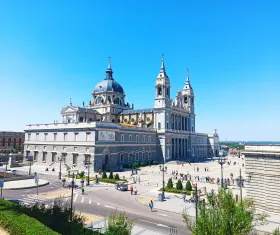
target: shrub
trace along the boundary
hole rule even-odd
[[[158,163],[155,159],[153,162],[152,160],[152,165],[158,165]]]
[[[102,179],[106,179],[107,177],[106,171],[103,171],[102,175]]]
[[[114,173],[110,172],[109,177],[109,179],[113,179],[114,177],[113,178],[113,174]]]
[[[167,188],[172,189],[173,187],[172,177],[171,179],[170,177],[167,184]]]
[[[85,172],[83,171],[82,170],[79,174],[80,179],[81,178],[84,178],[85,176]]]
[[[189,180],[188,180],[186,184],[186,188],[185,186],[186,191],[192,191],[192,186]]]
[[[119,213],[116,211],[109,216],[107,223],[106,221],[107,227],[108,228],[107,231],[106,230],[105,235],[131,235],[132,233],[133,224],[132,220],[127,219],[126,215],[123,212]]]
[[[31,235],[35,234],[42,235],[46,234],[53,235],[58,235],[58,233],[57,233],[38,221],[34,218],[32,218],[22,212],[21,211],[21,206],[15,204],[11,202],[3,200],[0,200],[0,225],[11,234],[20,234]]]
[[[145,162],[141,162],[140,165],[141,166],[143,167],[147,165]]]
[[[183,186],[181,180],[179,179],[176,184],[176,189],[181,190],[183,189]]]
[[[191,191],[187,191],[179,190],[175,188],[168,188],[167,185],[164,189],[166,193],[167,192],[181,194],[184,192],[186,192],[187,195],[191,195]],[[162,187],[161,189],[158,191],[162,191]]]
[[[138,162],[134,162],[136,163],[133,163],[133,167],[139,167],[139,163]]]
[[[120,180],[120,179],[118,174],[116,174],[114,178],[116,180]]]

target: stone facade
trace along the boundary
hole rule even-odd
[[[154,108],[146,109],[134,109],[134,105],[125,101],[126,96],[123,87],[114,80],[110,59],[106,73],[106,77],[95,86],[89,105],[73,106],[71,99],[69,105],[61,109],[62,122],[48,125],[30,125],[26,127],[25,155],[32,154],[38,163],[50,165],[57,161],[56,155],[62,154],[65,168],[75,166],[81,170],[85,157],[91,157],[91,162],[95,164],[95,168],[116,169],[124,164],[137,161],[144,162],[155,160],[160,161],[181,160],[190,162],[203,160],[218,156],[219,146],[219,138],[216,130],[211,134],[202,134],[195,131],[194,93],[188,75],[182,91],[178,90],[176,97],[173,101],[170,97],[171,84],[165,69],[164,59],[162,59],[161,69],[156,79],[155,92],[155,103]],[[101,140],[103,137],[109,140]]]
[[[245,157],[245,170],[248,181],[246,184],[246,191],[247,197],[253,198],[256,206],[259,209],[280,214],[280,183],[279,185],[280,177],[280,145],[246,145],[243,154]]]

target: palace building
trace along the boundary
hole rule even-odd
[[[216,130],[211,134],[197,133],[195,127],[195,97],[188,73],[182,90],[178,90],[174,100],[170,98],[171,83],[165,68],[163,57],[161,67],[155,82],[155,94],[154,107],[147,109],[136,109],[126,101],[126,97],[124,89],[114,78],[110,59],[106,73],[106,77],[95,86],[92,95],[92,100],[89,105],[77,106],[73,105],[70,98],[70,103],[61,110],[62,123],[27,125],[25,129],[25,156],[32,156],[35,164],[54,167],[61,162],[64,169],[72,169],[83,170],[88,163],[93,164],[95,170],[101,169],[113,171],[123,167],[123,165],[138,162],[148,163],[155,160],[159,162],[165,161],[178,160],[191,162],[200,161],[218,156],[219,148],[219,138]]]

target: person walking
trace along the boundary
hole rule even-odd
[[[137,190],[135,186],[134,189],[134,194],[137,195]]]
[[[151,210],[152,213],[153,208],[154,204],[153,206],[153,201],[151,200],[149,204],[149,206]]]
[[[130,186],[131,196],[133,193],[133,186],[132,185]]]
[[[85,189],[84,188],[84,184],[82,187],[82,194],[84,194]]]

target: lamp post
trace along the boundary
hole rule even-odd
[[[62,165],[61,167],[62,163],[62,157],[61,155],[59,159],[60,165],[59,178],[61,181],[61,174],[62,176],[61,169]]]
[[[30,155],[28,155],[27,161],[29,161],[29,175],[31,175],[31,167],[33,159],[34,158]]]
[[[242,203],[242,179],[241,170],[240,168],[239,180],[240,194],[240,200]],[[243,179],[244,182],[250,182],[252,177],[251,173],[249,173],[248,178],[249,176],[249,180],[247,180]]]
[[[71,190],[71,204],[70,211],[71,209],[70,218],[70,222],[72,222],[73,210],[73,191],[75,182],[74,181],[74,171],[72,175]]]
[[[87,180],[87,186],[90,185],[90,165],[91,165],[90,161],[90,157],[87,157],[85,161],[85,163],[87,166],[88,173]]]
[[[162,195],[164,199],[164,191],[165,193],[164,189],[165,185],[164,174],[166,172],[164,164],[165,164],[165,160],[163,157],[163,165],[161,169],[162,173],[162,181],[163,185],[162,190]]]
[[[221,165],[221,187],[224,188],[223,177],[223,166],[225,163],[225,158],[224,158],[222,153],[220,152],[219,164]]]

